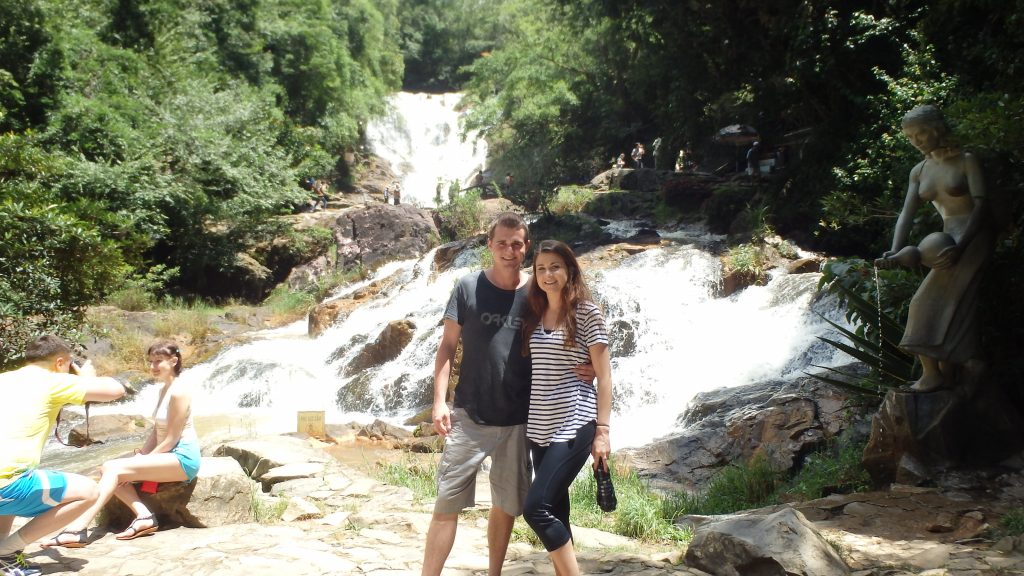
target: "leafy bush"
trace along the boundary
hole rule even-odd
[[[479,232],[482,223],[483,211],[480,201],[480,189],[470,189],[455,198],[437,211],[441,221],[440,231],[443,239],[447,242],[469,237]]]
[[[1000,521],[1002,527],[1007,536],[1017,536],[1024,535],[1024,508],[1015,508],[1005,514]]]
[[[704,491],[696,494],[685,492],[675,494],[665,500],[662,513],[667,518],[676,518],[682,515],[699,515],[722,514],[769,505],[776,501],[776,489],[781,480],[779,473],[773,469],[767,458],[757,455],[749,463],[729,465],[723,468],[711,479]]]
[[[548,202],[548,209],[551,213],[559,215],[577,214],[583,212],[589,202],[594,198],[595,194],[593,190],[588,188],[576,186],[564,186],[559,188],[555,197]]]
[[[806,499],[816,499],[835,493],[847,493],[864,491],[870,488],[870,477],[861,462],[866,441],[851,441],[849,437],[843,435],[822,449],[808,456],[799,470],[783,489],[787,493]]]

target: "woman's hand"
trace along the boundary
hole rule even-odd
[[[592,446],[592,454],[595,470],[600,464],[606,471],[608,469],[607,464],[607,459],[610,453],[609,427],[605,426],[597,426],[595,436]]]

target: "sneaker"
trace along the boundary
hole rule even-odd
[[[5,556],[0,556],[0,575],[5,576],[39,576],[43,573],[38,567],[30,565],[25,561],[22,553],[19,552]]]

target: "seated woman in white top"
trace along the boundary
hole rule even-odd
[[[154,426],[143,446],[133,456],[111,460],[103,464],[101,478],[98,483],[99,497],[94,505],[58,534],[41,545],[45,548],[59,546],[74,548],[84,547],[88,543],[87,528],[97,514],[113,495],[133,509],[136,517],[125,530],[115,535],[118,540],[128,540],[151,534],[159,528],[156,518],[140,499],[132,483],[140,481],[163,482],[189,482],[198,474],[200,462],[200,449],[191,414],[191,391],[184,385],[175,382],[182,369],[182,360],[179,347],[171,341],[153,343],[147,352],[151,373],[161,385],[160,396],[154,414]]]

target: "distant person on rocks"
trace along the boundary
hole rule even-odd
[[[524,517],[546,548],[559,576],[574,576],[580,574],[575,555],[569,519],[570,507],[569,488],[589,457],[593,456],[595,469],[608,470],[610,424],[612,389],[607,327],[600,309],[593,301],[574,253],[566,244],[555,240],[545,240],[539,244],[534,258],[533,275],[529,283],[528,310],[524,320],[523,335],[532,364],[531,392],[527,431],[535,475],[524,505]],[[575,365],[592,361],[597,377],[597,387],[574,374]]]
[[[390,185],[386,185],[383,192],[383,200],[385,204],[391,203],[390,202],[391,194],[391,190]]]
[[[640,169],[644,167],[643,160],[644,152],[645,154],[644,145],[641,143],[637,142],[634,148],[631,153],[631,157],[634,162],[635,168]]]
[[[505,177],[505,182],[504,193],[507,198],[510,195],[514,181],[513,173],[508,172]]]
[[[98,486],[100,495],[87,510],[64,530],[44,543],[43,547],[61,547],[78,548],[88,545],[87,529],[94,518],[108,501],[115,496],[134,512],[135,518],[126,529],[114,535],[117,540],[130,540],[156,532],[159,528],[156,517],[140,499],[133,482],[190,482],[197,476],[200,466],[200,447],[192,416],[192,390],[188,385],[175,381],[182,371],[182,357],[179,347],[171,341],[161,341],[150,345],[147,355],[151,374],[161,386],[157,403],[153,415],[154,425],[141,449],[137,449],[132,456],[110,460],[102,465],[102,473]]]
[[[530,397],[530,360],[522,354],[522,318],[526,305],[529,275],[520,269],[529,247],[528,226],[519,215],[507,212],[499,215],[489,228],[487,245],[493,259],[490,268],[464,276],[453,290],[444,315],[442,338],[435,358],[432,420],[436,431],[447,440],[438,468],[438,494],[426,540],[422,575],[439,576],[455,541],[459,512],[475,503],[476,474],[485,458],[491,456],[491,507],[488,522],[489,576],[500,575],[516,515],[520,515],[531,478],[525,429]],[[450,374],[461,337],[463,356],[452,410],[446,403]],[[578,369],[581,378],[593,378],[593,367],[588,365]]]
[[[318,206],[323,210],[327,210],[328,198],[327,190],[329,185],[323,180],[317,180],[314,186],[314,192],[316,195],[316,201],[314,209]]]
[[[623,169],[625,167],[626,163],[625,157],[625,153],[621,153],[615,161],[615,168],[619,169]]]
[[[38,469],[44,445],[62,407],[66,404],[82,405],[86,402],[109,402],[122,397],[128,389],[113,378],[97,376],[90,361],[78,366],[73,365],[71,348],[64,340],[54,335],[43,335],[27,344],[24,355],[26,364],[18,369],[0,374],[0,396],[4,401],[0,416],[0,574],[7,576],[32,576],[41,574],[41,570],[25,562],[22,553],[26,545],[64,527],[97,501],[96,482],[82,475]],[[10,533],[16,516],[33,518],[15,533]]]
[[[759,165],[760,157],[760,142],[755,141],[747,152],[746,154],[747,170],[747,174],[755,177],[760,176],[760,169]]]
[[[395,182],[393,185],[393,189],[392,191],[394,199],[394,205],[399,206],[401,203],[401,188],[399,183]]]

